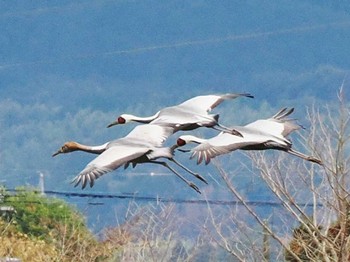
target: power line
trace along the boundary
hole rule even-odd
[[[66,197],[68,198],[73,197],[84,198],[107,199],[125,199],[133,200],[141,202],[155,202],[183,204],[215,205],[228,206],[243,205],[243,203],[237,200],[213,200],[193,199],[195,200],[183,199],[169,198],[146,196],[138,196],[132,193],[110,194],[83,193],[67,192],[61,191],[47,190],[43,192],[47,195],[52,195]],[[270,206],[272,207],[277,206],[281,206],[284,204],[282,202],[270,201],[252,201],[246,200],[246,204],[254,206]],[[312,203],[297,203],[297,205],[307,207],[312,207],[315,205]],[[9,189],[5,189],[5,191],[14,193],[21,192],[25,192],[25,190]],[[324,205],[320,203],[317,203],[316,206],[322,207]],[[105,203],[97,203],[100,205]],[[42,193],[37,191],[33,192]]]

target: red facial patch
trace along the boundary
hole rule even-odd
[[[186,141],[180,138],[178,138],[177,141],[177,145],[180,146],[184,146],[186,143]]]
[[[119,124],[125,124],[126,120],[122,117],[118,117],[117,121],[118,121]]]

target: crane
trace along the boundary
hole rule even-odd
[[[197,157],[197,164],[200,164],[203,160],[207,165],[212,158],[224,154],[229,153],[238,149],[243,150],[266,150],[271,149],[284,151],[288,153],[309,161],[322,165],[322,161],[312,156],[306,155],[293,149],[291,141],[286,138],[292,132],[297,130],[302,127],[297,124],[291,119],[286,118],[295,110],[293,109],[283,108],[270,118],[266,119],[261,119],[246,125],[233,127],[244,136],[243,137],[235,136],[225,132],[221,132],[216,136],[209,139],[198,138],[192,135],[182,135],[177,140],[177,145],[182,146],[191,142],[197,143],[198,145],[190,150],[192,153],[191,158]]]
[[[192,175],[206,183],[208,182],[198,174],[192,171],[174,159],[174,151],[177,146],[169,147],[162,147],[163,143],[172,132],[172,128],[151,124],[136,126],[129,134],[122,138],[114,140],[99,146],[88,146],[73,141],[67,142],[55,153],[51,156],[55,156],[62,153],[67,153],[75,151],[83,151],[99,155],[86,166],[72,181],[77,187],[81,182],[83,190],[88,183],[92,188],[97,178],[124,165],[126,169],[131,163],[134,168],[137,164],[146,163],[150,163],[162,165],[166,167],[196,191],[201,193],[198,187],[192,182],[188,180],[170,166],[167,162],[161,161],[157,161],[158,158],[166,158],[188,172]]]
[[[171,127],[174,133],[180,130],[192,130],[201,127],[208,127],[227,132],[234,134],[232,135],[243,136],[234,129],[227,128],[218,123],[219,115],[217,114],[209,114],[209,112],[225,100],[232,99],[239,97],[246,97],[253,98],[252,94],[244,93],[238,94],[228,93],[227,94],[215,95],[207,95],[197,96],[185,101],[178,105],[163,108],[154,115],[147,117],[141,117],[129,114],[122,114],[113,122],[106,127],[110,127],[116,125],[128,123],[132,121],[142,123],[148,123]]]

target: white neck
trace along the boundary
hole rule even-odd
[[[205,142],[208,140],[204,139],[191,135],[183,135],[179,137],[187,142],[192,142],[200,144]]]
[[[100,154],[105,151],[108,144],[109,143],[102,144],[104,145],[92,146],[84,145],[79,143],[75,143],[77,144],[77,148],[76,150],[87,152],[89,153]]]
[[[140,123],[145,123],[145,124],[149,123],[154,120],[159,116],[160,111],[157,112],[157,113],[151,116],[147,117],[141,117],[133,115],[128,115],[124,114],[124,117],[130,121],[132,121]]]

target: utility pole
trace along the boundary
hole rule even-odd
[[[44,174],[41,172],[39,172],[39,189],[41,193],[41,195],[45,195],[44,179]]]

